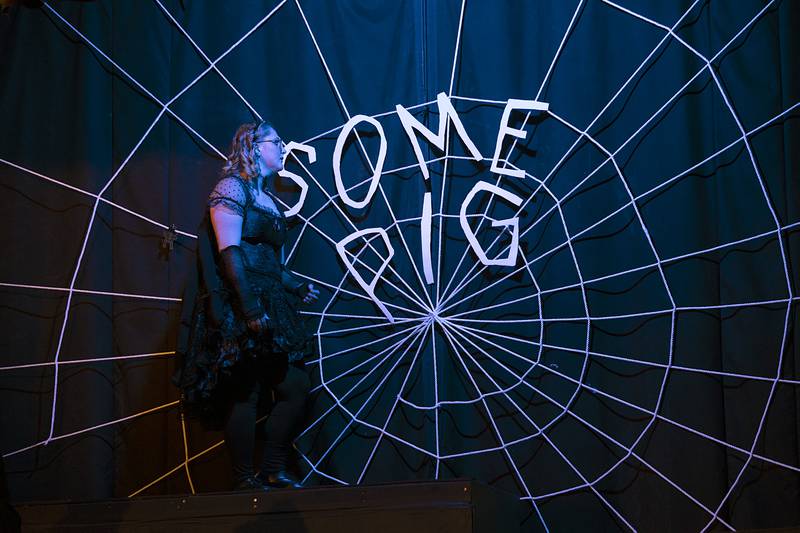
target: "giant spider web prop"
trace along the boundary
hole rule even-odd
[[[158,98],[51,5],[42,7],[161,109],[105,185],[95,193],[2,158],[3,164],[91,198],[94,206],[68,288],[4,282],[2,287],[67,292],[67,311],[75,293],[179,303],[173,297],[97,291],[75,286],[99,206],[104,203],[167,231],[169,226],[107,199],[111,185],[162,118],[170,117],[221,158],[225,155],[170,107],[205,76],[214,72],[258,119],[260,114],[217,65],[281,10],[297,10],[344,116],[345,124],[290,145],[284,177],[301,189],[284,206],[297,219],[287,251],[287,265],[315,253],[328,268],[294,272],[325,289],[322,310],[306,312],[315,320],[319,353],[310,368],[316,380],[314,415],[296,443],[309,478],[350,485],[383,477],[374,471],[390,448],[428,462],[432,478],[452,476],[456,461],[478,459],[494,469],[504,464],[517,491],[544,530],[553,525],[542,504],[581,491],[591,493],[623,528],[638,528],[600,485],[632,461],[658,478],[699,511],[699,528],[733,527],[723,512],[751,462],[759,461],[798,473],[799,466],[756,452],[778,386],[797,387],[799,380],[782,377],[795,301],[787,236],[800,222],[782,220],[768,191],[752,142],[756,135],[796,115],[800,101],[747,129],[715,65],[780,3],[770,0],[753,12],[722,47],[703,54],[677,31],[706,4],[696,0],[675,20],[661,21],[609,0],[597,4],[658,31],[662,37],[621,82],[605,106],[586,123],[575,124],[565,111],[547,103],[547,87],[575,30],[586,18],[586,0],[578,1],[536,94],[528,100],[497,100],[455,93],[467,3],[461,1],[449,86],[437,99],[364,117],[348,107],[300,1],[282,0],[218,57],[212,59],[159,0],[156,6],[209,66],[167,101]],[[768,213],[769,226],[698,249],[668,253],[643,213],[648,202],[710,167],[742,157],[756,193],[750,200]],[[682,97],[704,81],[709,83],[736,128],[729,142],[677,172],[655,177],[649,187],[634,186],[621,161],[646,132],[654,130]],[[764,307],[781,314],[780,338],[762,373],[735,372],[676,362],[680,317],[695,312],[731,313]],[[748,442],[734,443],[664,413],[668,383],[684,373],[766,384],[766,392]],[[687,304],[679,299],[669,266],[774,241],[779,276],[770,287],[781,295],[711,305]],[[657,424],[667,425],[742,458],[725,493],[702,498],[641,451]],[[619,142],[603,141],[597,128],[670,44],[684,47],[701,66]],[[49,435],[43,440],[6,453],[5,457],[156,412],[177,409],[177,400],[68,434],[54,433],[60,367],[91,362],[171,356],[171,351],[63,361],[61,351],[71,315],[64,313],[57,346],[50,362],[4,366],[0,372],[52,365],[54,376]],[[636,372],[654,372],[644,405],[617,387],[596,386],[590,376],[592,362],[620,366],[622,379],[640,386]],[[591,435],[612,452],[613,459],[594,465],[582,464],[557,431],[566,423]],[[579,226],[571,202],[607,182],[616,187],[617,203],[601,202],[591,223]],[[173,474],[184,474],[194,494],[191,464],[219,446],[221,442],[191,455],[186,423],[181,419],[184,461],[130,494],[135,497]],[[390,137],[390,146],[418,157],[413,163],[385,169],[383,130],[403,124],[406,137]],[[628,415],[625,432],[580,405],[588,394]],[[415,184],[421,202],[404,211],[396,206],[385,178]],[[621,232],[638,253],[599,255],[581,247],[583,238],[611,245]],[[347,187],[336,170],[343,159],[369,177]],[[622,328],[617,350],[596,349],[598,330],[612,330]],[[474,115],[496,130],[497,138],[478,138],[465,122]],[[644,345],[637,330],[656,321]],[[474,419],[474,427],[458,429],[455,418]],[[452,436],[475,430],[477,434],[454,443]],[[538,479],[538,472],[557,473],[548,483]],[[592,290],[612,295],[599,301]],[[180,239],[196,237],[179,229]]]

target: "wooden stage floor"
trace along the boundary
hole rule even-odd
[[[322,486],[296,490],[279,490],[259,493],[235,492],[149,497],[86,502],[49,502],[21,504],[16,507],[21,516],[24,532],[60,531],[77,532],[210,532],[227,531],[246,532],[265,531],[285,533],[428,533],[494,533],[517,532],[524,507],[517,497],[470,480],[449,480],[430,482],[411,482],[347,487],[341,486]]]

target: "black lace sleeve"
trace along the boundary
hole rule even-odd
[[[208,208],[221,208],[225,211],[240,216],[244,216],[244,212],[248,197],[245,184],[239,179],[234,177],[228,176],[219,181],[209,196],[208,203]]]

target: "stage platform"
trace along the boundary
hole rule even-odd
[[[216,532],[225,531],[248,532],[264,531],[286,533],[427,533],[493,533],[518,532],[524,505],[514,496],[468,479],[430,482],[413,482],[346,487],[342,486],[324,486],[295,490],[278,490],[265,493],[241,492],[212,493],[193,495],[148,497],[87,502],[58,502],[22,504],[16,507],[22,518],[23,532],[63,531],[76,532]]]

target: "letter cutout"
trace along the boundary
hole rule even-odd
[[[493,227],[504,226],[513,228],[511,246],[507,258],[489,259],[477,240],[474,233],[470,227],[466,215],[467,207],[477,193],[483,191],[490,192],[499,196],[516,206],[522,205],[522,198],[485,181],[479,181],[468,194],[462,203],[459,215],[459,220],[463,231],[473,250],[484,265],[514,266],[517,260],[519,236],[518,217],[491,222]]]
[[[423,269],[427,285],[433,284],[434,280],[433,274],[431,254],[431,244],[432,232],[431,228],[432,214],[432,192],[426,191],[423,198],[423,209],[420,228],[421,236],[421,249],[423,264]]]
[[[355,208],[363,208],[369,203],[377,188],[386,156],[387,148],[387,143],[384,131],[379,122],[371,117],[363,115],[356,115],[351,118],[343,127],[337,139],[332,158],[332,164],[336,188],[339,195],[344,203],[349,206]],[[377,163],[375,166],[367,194],[362,201],[356,201],[350,198],[343,184],[341,176],[341,161],[344,145],[350,133],[359,122],[367,122],[373,126],[378,132],[380,139],[380,145]]]
[[[375,295],[374,291],[378,280],[389,263],[394,254],[394,250],[392,246],[385,230],[381,228],[367,228],[369,229],[359,230],[344,238],[335,245],[338,253],[344,262],[346,267],[360,285],[390,322],[394,323],[394,318],[386,307]],[[378,269],[372,281],[368,284],[356,269],[353,263],[348,260],[346,246],[354,240],[368,234],[379,234],[387,246],[388,256]]]
[[[457,133],[475,160],[482,160],[483,157],[467,134],[463,125],[447,95],[442,92],[437,95],[437,103],[439,114],[438,134],[435,134],[415,118],[402,105],[396,104],[396,111],[412,146],[424,178],[429,180],[429,172],[415,133],[418,132],[441,151],[445,151],[445,136],[448,118],[453,124]]]
[[[446,127],[449,119],[453,124],[457,133],[474,159],[479,161],[484,158],[468,135],[449,98],[443,91],[437,95],[437,104],[439,115],[438,133],[435,134],[420,122],[401,105],[396,104],[396,111],[413,149],[421,171],[425,180],[429,180],[429,172],[418,141],[415,132],[419,133],[440,150],[445,151],[446,133]],[[434,282],[432,265],[431,236],[431,220],[432,216],[431,203],[431,192],[425,192],[421,225],[422,260],[426,283],[430,285]]]
[[[296,215],[301,209],[304,204],[308,190],[308,183],[300,176],[284,169],[278,173],[281,177],[290,179],[298,185],[301,189],[300,197],[297,203],[288,210],[284,212],[284,216],[288,217]],[[308,155],[309,164],[315,163],[316,159],[316,151],[314,147],[292,141],[287,144],[285,148],[285,153],[283,162],[284,166],[290,154],[294,150],[303,152]]]
[[[550,108],[548,103],[530,100],[509,99],[504,109],[498,130],[495,152],[492,161],[490,170],[495,173],[520,178],[524,178],[524,171],[520,169],[516,170],[498,166],[500,154],[505,136],[508,135],[521,139],[525,139],[528,133],[523,130],[509,127],[508,122],[512,111],[517,109],[546,111]]]

